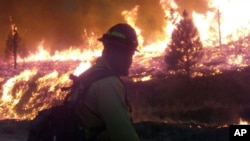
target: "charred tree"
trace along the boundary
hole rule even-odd
[[[180,19],[180,22],[176,24],[176,29],[172,32],[171,41],[166,51],[165,61],[167,65],[168,70],[171,70],[186,76],[188,82],[188,84],[190,79],[191,73],[191,68],[198,62],[202,55],[202,44],[199,37],[198,31],[194,24],[192,20],[188,18],[188,14],[186,10],[183,11],[183,17],[181,21]]]
[[[17,58],[18,54],[23,57],[25,56],[26,52],[24,48],[23,42],[17,31],[17,26],[15,24],[11,24],[11,28],[10,32],[6,41],[6,45],[5,54],[7,59],[11,58],[9,57],[13,58],[14,65],[14,69],[16,69],[17,65]]]

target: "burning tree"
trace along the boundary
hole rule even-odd
[[[17,62],[17,56],[18,54],[22,56],[22,57],[25,56],[25,52],[22,40],[17,31],[17,27],[16,24],[11,24],[11,30],[8,36],[8,39],[6,41],[6,47],[5,51],[6,57],[8,60],[9,56],[13,56],[14,63],[14,67],[16,70]]]
[[[191,73],[191,69],[198,61],[202,55],[201,51],[202,49],[202,44],[199,37],[198,31],[194,24],[192,20],[188,18],[188,14],[186,10],[183,11],[183,17],[181,21],[180,19],[180,22],[176,24],[176,28],[172,33],[172,39],[166,51],[165,61],[169,70],[172,70],[176,72],[180,72],[182,74],[186,74],[188,81],[189,81]]]

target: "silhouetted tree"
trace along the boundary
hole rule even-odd
[[[191,67],[195,65],[202,55],[201,51],[202,47],[202,44],[199,37],[198,31],[194,24],[193,23],[192,19],[188,19],[188,14],[186,10],[184,10],[182,15],[183,17],[180,21],[180,22],[176,24],[176,28],[172,33],[172,39],[166,51],[165,61],[167,65],[169,70],[172,70],[186,74],[189,83],[190,75],[190,73]]]
[[[11,30],[6,41],[6,46],[5,53],[7,60],[10,56],[14,58],[13,60],[14,62],[14,67],[16,70],[17,62],[17,57],[18,55],[22,57],[26,56],[25,55],[25,50],[23,44],[23,42],[17,31],[17,26],[15,24],[11,24]]]

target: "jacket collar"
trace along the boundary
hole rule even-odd
[[[113,70],[106,59],[104,57],[100,57],[98,58],[97,59],[95,65],[96,68],[103,68],[113,71]]]

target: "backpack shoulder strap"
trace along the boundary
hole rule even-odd
[[[116,76],[112,71],[105,68],[99,68],[91,72],[86,76],[85,77],[83,80],[85,82],[82,82],[90,86],[93,82],[97,81],[110,76]],[[81,76],[78,78],[81,79]]]
[[[94,70],[91,69],[86,72],[83,73],[79,76],[70,75],[70,79],[73,81],[73,85],[72,83],[71,87],[65,88],[67,89],[63,88],[66,90],[70,89],[71,91],[65,98],[65,99],[64,103],[68,101],[68,99],[74,90],[75,89],[76,89],[82,85],[84,85],[83,91],[84,91],[83,93],[87,91],[94,82],[105,78],[111,76],[116,76],[112,71],[105,68],[98,68]]]

